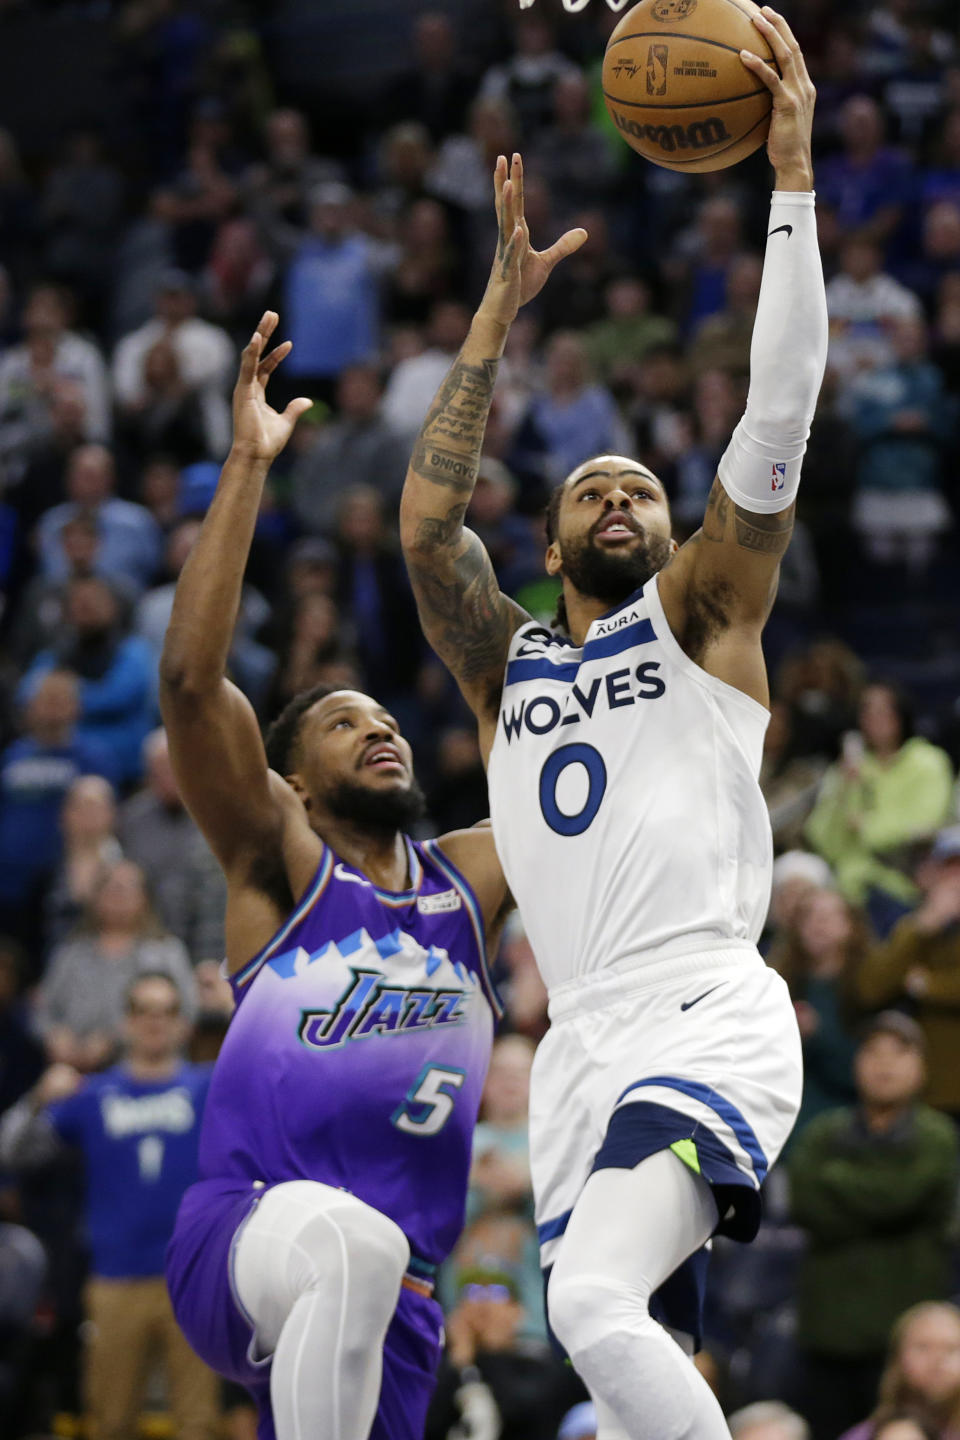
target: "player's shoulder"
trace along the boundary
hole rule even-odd
[[[487,924],[501,914],[509,899],[509,892],[494,841],[492,828],[488,818],[469,828],[447,832],[430,843],[429,850],[437,849],[445,860],[451,863],[474,892]]]

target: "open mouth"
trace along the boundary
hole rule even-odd
[[[621,514],[613,513],[600,522],[595,531],[596,538],[608,543],[628,540],[633,538],[640,532],[631,519]]]
[[[377,744],[369,748],[364,757],[363,767],[384,770],[405,771],[405,765],[398,749],[392,744],[386,742]]]

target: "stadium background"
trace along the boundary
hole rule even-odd
[[[228,399],[239,348],[268,304],[296,350],[277,392],[317,400],[269,481],[232,661],[232,675],[268,719],[292,693],[321,679],[368,688],[399,713],[429,798],[430,833],[486,814],[485,785],[469,715],[423,645],[396,544],[396,508],[411,439],[464,334],[494,249],[490,172],[497,153],[521,148],[533,241],[585,223],[591,239],[521,316],[510,335],[470,522],[483,535],[506,591],[549,617],[555,593],[541,575],[542,508],[550,484],[597,451],[639,453],[666,481],[680,538],[697,526],[718,459],[743,406],[770,175],[763,152],[728,173],[681,177],[642,163],[610,130],[599,95],[599,60],[615,19],[600,0],[576,18],[548,0],[521,16],[507,0],[0,0],[0,1109],[32,1086],[51,1057],[89,1071],[107,1063],[117,1027],[73,1008],[99,948],[164,965],[194,990],[192,1055],[214,1055],[228,1006],[209,962],[219,958],[221,891],[212,860],[177,803],[157,723],[156,666],[173,580],[204,514],[228,438]],[[886,1279],[916,1244],[933,1261],[906,1300],[945,1299],[955,1293],[955,1155],[946,1154],[947,1200],[891,1196],[915,1155],[899,1132],[877,1159],[868,1137],[837,1156],[796,1148],[806,1123],[855,1100],[854,1055],[865,1017],[891,1005],[913,1017],[926,1050],[929,1102],[960,1119],[960,835],[953,778],[960,757],[960,32],[953,2],[792,0],[786,8],[818,88],[815,183],[832,330],[829,365],[802,480],[797,531],[766,640],[775,704],[763,777],[780,853],[765,949],[789,979],[798,1006],[810,1078],[792,1161],[769,1186],[768,1219],[754,1250],[717,1249],[706,1362],[727,1409],[774,1398],[794,1405],[829,1440],[843,1427],[823,1395],[874,1394],[890,1324],[902,1307]],[[479,1143],[469,1227],[443,1292],[463,1338],[462,1283],[502,1284],[517,1305],[485,1374],[506,1415],[516,1389],[543,1383],[539,1428],[528,1417],[501,1432],[536,1440],[557,1400],[557,1377],[541,1352],[529,1185],[524,1176],[524,1098],[530,1051],[545,1027],[544,1000],[519,923],[511,924],[498,967],[511,1037],[500,1046]],[[4,1435],[73,1433],[83,1328],[82,1183],[68,1155],[43,1171],[0,1175],[0,1411]],[[939,1402],[933,1390],[888,1375],[887,1396],[927,1406],[942,1438],[960,1429],[960,1332],[942,1311],[945,1367]],[[148,1405],[163,1412],[163,1380],[151,1381]]]

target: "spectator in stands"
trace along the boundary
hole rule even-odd
[[[176,374],[177,382],[198,408],[206,455],[221,460],[229,447],[230,417],[227,397],[235,363],[234,346],[224,329],[198,317],[194,282],[183,271],[169,270],[158,280],[154,300],[154,317],[119,341],[113,358],[113,376],[116,398],[122,414],[134,423],[151,404],[151,379],[156,404],[157,373],[162,363],[168,372]]]
[[[400,690],[416,672],[422,652],[420,630],[413,598],[400,556],[388,531],[381,493],[368,487],[348,485],[343,492],[338,517],[337,543],[339,558],[336,599],[343,613],[352,615],[355,632],[356,655],[368,684],[386,703],[394,704]]]
[[[631,439],[610,392],[604,387],[591,381],[584,343],[574,331],[560,331],[548,342],[544,391],[533,398],[530,407],[531,418],[546,440],[550,474],[557,483],[590,456],[601,454],[630,454]]]
[[[611,194],[619,173],[619,166],[605,134],[593,121],[591,114],[591,93],[586,77],[575,69],[557,77],[552,94],[552,122],[542,129],[529,148],[531,170],[544,179],[557,200],[557,223],[564,227],[570,214],[603,202]]]
[[[277,712],[296,695],[318,684],[324,667],[348,654],[348,647],[353,637],[350,625],[342,619],[341,610],[331,596],[317,593],[302,596],[294,607],[290,630],[280,647],[278,670],[268,709]]]
[[[902,221],[910,192],[910,167],[906,157],[884,145],[884,116],[877,102],[862,94],[850,97],[840,113],[841,152],[824,160],[818,167],[817,192],[833,210],[843,231],[867,237],[886,248],[894,238]]]
[[[756,1402],[738,1411],[729,1417],[728,1422],[733,1440],[810,1440],[810,1429],[802,1417],[780,1401]]]
[[[80,705],[76,676],[65,670],[52,670],[42,678],[24,708],[22,734],[0,753],[0,931],[21,937],[35,961],[39,956],[40,885],[49,881],[60,860],[62,846],[60,815],[68,791],[79,775],[109,775],[113,758],[96,744],[76,734]]]
[[[201,394],[186,383],[175,347],[170,336],[163,336],[155,342],[144,357],[139,405],[126,409],[119,438],[135,460],[140,461],[153,452],[164,451],[175,457],[180,464],[187,464],[206,458],[210,451]]]
[[[164,1280],[164,1256],[182,1194],[196,1178],[198,1139],[209,1082],[209,1068],[187,1064],[180,1058],[188,1033],[177,988],[163,973],[147,973],[130,983],[122,997],[125,1056],[116,1066],[86,1080],[67,1064],[54,1063],[27,1097],[6,1114],[0,1127],[0,1160],[15,1168],[33,1168],[55,1157],[61,1146],[76,1147],[83,1156],[87,1187],[86,1224],[91,1254],[91,1275],[86,1288],[86,1399],[98,1440],[126,1440],[136,1432],[151,1355],[161,1348],[177,1434],[183,1440],[216,1440],[218,1381],[193,1354],[175,1323]]]
[[[308,222],[311,195],[323,184],[343,181],[343,167],[332,158],[311,155],[310,138],[306,118],[301,112],[291,108],[275,109],[268,117],[264,127],[265,157],[248,168],[244,178],[244,186],[250,212],[269,250],[278,254],[293,236],[303,231]]]
[[[960,1118],[960,1074],[957,1063],[960,1044],[960,825],[939,831],[928,859],[919,867],[918,876],[923,894],[919,907],[900,921],[888,938],[863,957],[855,977],[859,1002],[870,1008],[894,1004],[909,1007],[924,1031],[927,1060],[927,1102]]]
[[[387,90],[383,104],[384,117],[389,123],[396,120],[413,121],[424,128],[430,137],[437,142],[462,130],[468,104],[476,86],[476,80],[465,67],[465,49],[458,44],[455,28],[449,16],[439,11],[427,11],[416,18],[413,29],[414,52],[412,65],[395,77]]]
[[[955,200],[940,200],[931,205],[924,214],[920,257],[912,263],[902,267],[905,279],[909,286],[921,299],[928,313],[932,310],[940,285],[947,276],[955,273],[960,267],[960,196]]]
[[[49,578],[62,580],[71,572],[71,561],[64,548],[63,533],[67,523],[82,515],[94,521],[99,541],[95,567],[96,573],[125,582],[138,592],[151,582],[160,563],[162,536],[154,519],[142,505],[116,497],[116,467],[112,453],[105,446],[89,444],[79,447],[70,456],[66,473],[67,500],[47,511],[42,517],[37,533],[37,542],[43,571]]]
[[[123,856],[116,834],[117,812],[113,788],[105,778],[91,775],[76,779],[68,790],[61,813],[62,853],[60,863],[50,881],[44,900],[44,952],[66,937],[81,920],[105,872]]]
[[[184,807],[170,761],[166,732],[157,728],[144,741],[145,786],[121,805],[118,832],[124,855],[141,868],[159,920],[165,930],[181,941],[192,959],[221,956],[223,949],[223,917],[227,900],[222,874],[198,829]]]
[[[799,902],[791,931],[776,956],[777,968],[789,985],[803,1044],[804,1079],[801,1108],[793,1132],[795,1138],[821,1112],[854,1102],[853,1061],[855,1052],[854,1027],[857,1011],[855,986],[857,975],[868,954],[870,939],[865,919],[833,888],[816,888]]]
[[[447,212],[438,200],[422,196],[411,203],[398,222],[399,254],[385,284],[383,305],[385,320],[395,325],[423,325],[429,323],[431,310],[437,301],[454,299],[463,289],[460,261]]]
[[[123,786],[137,779],[141,771],[141,747],[155,713],[154,696],[155,677],[151,652],[143,639],[124,633],[117,597],[105,580],[95,576],[72,579],[67,592],[64,628],[54,645],[38,654],[23,679],[17,697],[27,703],[38,681],[52,669],[69,669],[78,677],[80,704],[77,737],[94,743],[113,758],[112,778]]]
[[[120,859],[104,871],[95,883],[81,928],[54,949],[41,989],[38,1016],[50,1062],[62,1062],[85,1072],[99,1069],[112,1058],[121,1040],[125,994],[136,975],[157,970],[168,976],[179,992],[181,1011],[192,1020],[196,1005],[190,961],[181,942],[164,931],[150,907],[142,871],[130,861]]]
[[[489,211],[490,179],[499,154],[509,154],[516,149],[518,132],[517,117],[505,98],[481,95],[469,106],[467,132],[448,135],[440,146],[427,177],[427,188],[430,194],[465,214],[486,238],[489,220],[481,218],[482,212]],[[470,236],[478,249],[477,236]]]
[[[921,318],[922,310],[919,297],[883,270],[883,252],[878,243],[860,235],[854,235],[842,246],[839,272],[827,283],[826,292],[830,331],[828,367],[836,372],[845,386],[858,371],[892,363],[895,354],[890,336],[894,322]]]
[[[507,467],[497,460],[482,455],[467,518],[469,525],[482,541],[494,567],[502,590],[514,597],[523,585],[540,579],[542,572],[542,548],[539,537],[530,521],[518,515],[514,508],[517,492],[516,483]]]
[[[345,480],[379,490],[389,511],[395,511],[409,456],[407,413],[402,409],[401,427],[385,413],[383,389],[378,372],[372,364],[346,367],[338,378],[336,390],[336,418],[314,429],[310,445],[299,453],[291,478],[293,511],[302,529],[310,534],[333,535]],[[443,363],[448,366],[450,357],[445,350]]]
[[[252,584],[245,584],[229,657],[231,676],[259,711],[263,704],[277,668],[276,657],[253,637],[268,623],[271,613],[270,604]],[[133,631],[150,646],[152,668],[156,672],[172,609],[176,580],[195,542],[201,523],[199,519],[185,519],[171,529],[166,548],[166,568],[169,579],[146,592],[139,600],[133,616]]]
[[[849,388],[853,426],[860,443],[857,490],[854,496],[852,518],[872,557],[880,563],[902,558],[914,574],[922,572],[933,553],[936,537],[953,523],[942,488],[943,463],[956,432],[956,405],[944,392],[943,376],[929,360],[926,327],[921,318],[898,320],[892,328],[893,362],[861,375]]]
[[[458,302],[441,301],[432,308],[427,334],[428,345],[424,351],[401,361],[394,368],[383,396],[381,409],[382,417],[395,435],[400,437],[408,451],[414,441],[437,391],[469,332],[471,316],[467,307]]]
[[[798,729],[792,707],[785,700],[774,698],[771,702],[769,723],[765,736],[760,782],[770,817],[775,851],[787,851],[800,843],[803,826],[815,801],[826,767],[826,761],[822,756],[802,754],[798,739]]]
[[[110,405],[107,370],[98,346],[70,328],[74,321],[72,297],[58,285],[42,284],[32,290],[23,311],[23,343],[9,348],[0,360],[0,456],[24,463],[47,442],[53,423],[52,412],[58,387],[66,381],[77,386],[82,399],[84,440],[105,442],[110,436]]]
[[[622,275],[610,280],[605,292],[606,316],[584,330],[582,337],[590,365],[601,380],[616,389],[633,375],[639,362],[647,355],[660,347],[673,345],[677,339],[677,329],[672,320],[651,311],[651,289],[639,276]]]
[[[508,1009],[515,1032],[528,1037],[535,1042],[541,1040],[547,1029],[547,993],[533,954],[532,948],[517,912],[513,912],[505,923],[501,947],[501,960],[506,976],[502,984],[508,998]]]
[[[957,1440],[960,1435],[960,1311],[952,1304],[922,1302],[913,1306],[899,1317],[890,1335],[889,1355],[879,1386],[880,1407],[873,1417],[845,1433],[840,1440],[876,1440],[877,1428],[885,1423],[883,1417],[892,1411],[908,1409],[923,1418],[936,1440]]]
[[[284,368],[285,381],[299,390],[327,400],[332,396],[335,379],[346,366],[367,363],[375,358],[379,343],[379,277],[382,261],[369,238],[358,229],[354,219],[354,194],[345,184],[327,181],[310,193],[309,227],[290,257],[284,280],[284,309],[293,349]]]
[[[951,1121],[918,1101],[925,1082],[924,1039],[921,1027],[901,1012],[885,1011],[870,1021],[855,1058],[858,1107],[825,1112],[810,1123],[799,1137],[788,1160],[794,1220],[808,1232],[809,1249],[801,1265],[797,1335],[805,1359],[804,1406],[816,1440],[829,1440],[871,1406],[883,1365],[884,1348],[891,1325],[908,1305],[945,1296],[949,1291],[948,1241],[957,1184],[957,1136]]]
[[[704,318],[695,330],[690,347],[692,365],[697,372],[719,369],[741,378],[749,375],[750,348],[762,273],[762,262],[759,256],[749,253],[740,253],[730,263],[727,270],[727,281],[723,308]]]
[[[16,659],[21,666],[30,662],[39,650],[50,647],[55,641],[63,624],[65,602],[70,580],[75,577],[85,577],[98,573],[100,541],[96,520],[85,511],[81,511],[65,523],[61,532],[60,543],[67,565],[66,575],[60,578],[37,574],[29,581],[21,595],[15,614],[11,645]]]
[[[45,267],[48,273],[69,284],[77,286],[80,292],[96,302],[102,301],[111,276],[111,263],[123,213],[124,188],[121,174],[104,156],[101,138],[94,130],[76,130],[67,137],[62,160],[50,173],[45,183],[38,217],[45,234]]]
[[[936,832],[948,818],[952,801],[952,767],[946,753],[915,733],[911,706],[900,688],[877,681],[864,688],[859,705],[859,729],[845,745],[843,759],[828,769],[818,799],[804,831],[809,842],[833,866],[841,892],[856,905],[872,904],[875,927],[889,929],[889,908],[881,915],[884,900],[891,898],[906,908],[918,892],[910,874],[911,848]]]
[[[743,250],[743,218],[740,205],[729,195],[717,195],[705,199],[699,207],[693,227],[678,242],[677,255],[664,262],[664,275],[678,283],[682,296],[678,317],[687,333],[693,333],[705,318],[722,311],[727,301],[728,274],[735,259]]]
[[[541,9],[519,15],[514,22],[514,54],[502,64],[494,65],[483,77],[479,92],[481,100],[497,99],[510,104],[525,138],[535,140],[549,125],[555,113],[555,99],[557,83],[567,78],[578,78],[580,73],[574,63],[557,48],[554,30],[546,13]]]
[[[466,1269],[458,1276],[456,1305],[446,1319],[446,1348],[426,1426],[426,1440],[447,1440],[484,1423],[483,1433],[497,1434],[501,1440],[554,1440],[561,1418],[583,1390],[575,1376],[550,1351],[545,1343],[536,1344],[519,1340],[524,1313],[514,1276],[491,1259],[481,1266]]]

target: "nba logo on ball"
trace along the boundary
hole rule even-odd
[[[649,47],[647,60],[646,77],[646,89],[648,95],[661,96],[666,93],[667,81],[668,46],[660,44],[654,44]]]
[[[772,462],[771,485],[771,491],[776,492],[784,489],[786,465],[785,462]]]

